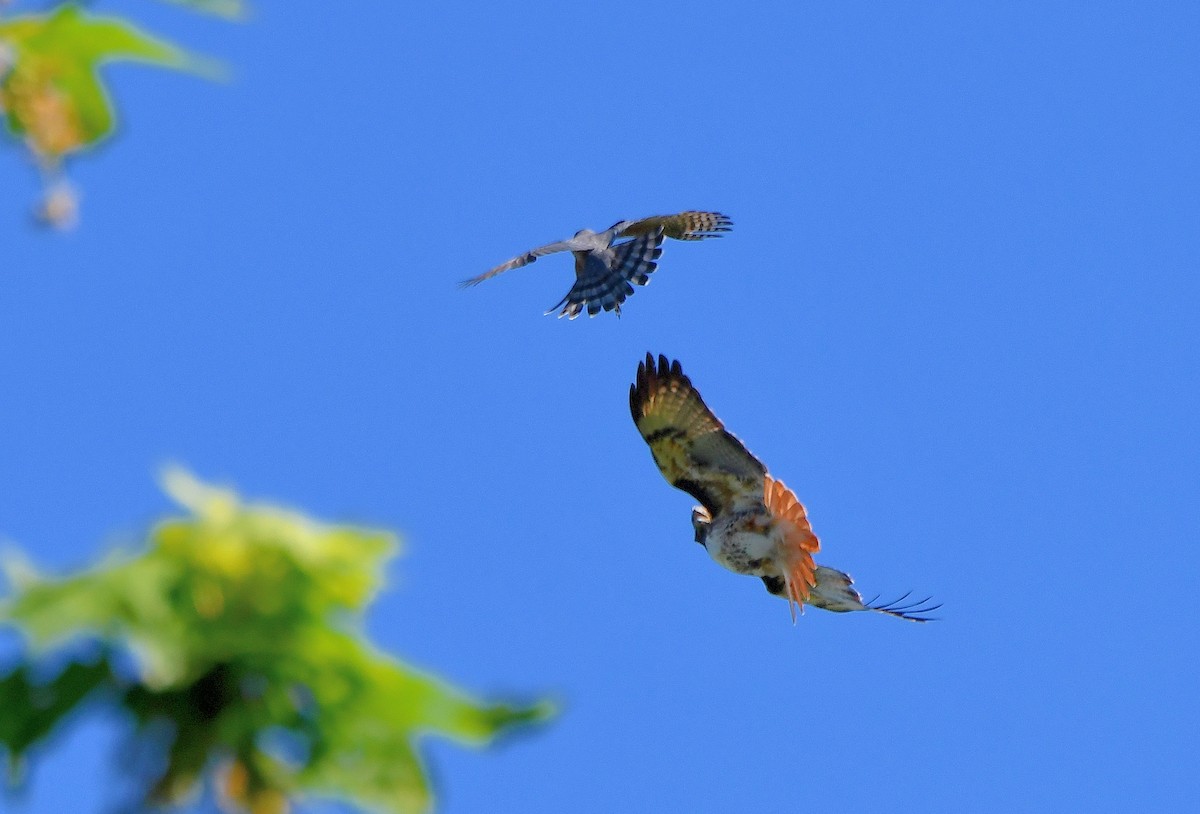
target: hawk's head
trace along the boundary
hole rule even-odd
[[[708,512],[702,507],[693,507],[691,518],[695,536],[695,541],[702,545],[706,545],[708,534],[711,524],[711,518]]]

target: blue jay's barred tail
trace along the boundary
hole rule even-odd
[[[559,316],[574,319],[585,307],[591,317],[602,311],[615,311],[619,316],[621,303],[635,291],[630,284],[645,285],[656,267],[656,262],[662,251],[663,232],[659,229],[650,234],[637,237],[630,241],[613,245],[608,250],[577,253],[577,280],[564,298],[546,313],[550,313],[562,306]]]

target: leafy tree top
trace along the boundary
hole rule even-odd
[[[216,77],[223,72],[215,63],[198,58],[118,17],[92,15],[73,2],[66,2],[45,13],[24,15],[0,20],[0,115],[9,134],[24,143],[45,177],[46,193],[38,216],[45,222],[58,227],[73,226],[78,206],[75,192],[62,178],[64,159],[109,137],[116,130],[117,120],[110,94],[100,72],[100,66],[113,61],[134,61]],[[176,0],[182,5],[232,18],[240,17],[245,9],[241,0]]]
[[[165,478],[167,490],[190,514],[164,520],[149,530],[144,553],[119,558],[70,579],[45,579],[15,560],[6,567],[13,592],[0,606],[0,622],[24,632],[35,651],[0,681],[0,747],[7,749],[15,774],[28,754],[80,703],[93,696],[109,697],[130,715],[137,739],[160,739],[167,761],[147,771],[147,801],[163,805],[180,801],[209,773],[217,779],[219,794],[236,806],[260,814],[284,811],[288,800],[306,794],[341,796],[369,809],[400,814],[425,810],[432,799],[417,742],[427,732],[478,745],[513,727],[546,719],[549,706],[485,704],[373,648],[361,635],[362,613],[380,588],[383,563],[398,547],[391,533],[321,523],[282,508],[243,504],[233,492],[204,485],[185,473],[173,472]],[[98,656],[76,657],[51,681],[40,681],[47,653],[82,635],[103,644]]]
[[[93,144],[110,134],[116,125],[109,94],[99,75],[99,66],[117,60],[138,61],[170,68],[212,73],[215,69],[175,46],[147,34],[125,20],[90,15],[74,4],[65,4],[46,14],[15,17],[0,23],[0,40],[10,48],[12,64],[0,83],[0,103],[9,130],[26,141],[43,162],[54,163],[66,155]]]

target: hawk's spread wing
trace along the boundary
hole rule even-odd
[[[914,622],[927,622],[937,619],[929,614],[942,607],[941,603],[932,603],[932,596],[918,600],[910,599],[911,591],[891,602],[878,602],[878,597],[864,601],[858,590],[853,587],[854,581],[848,574],[829,567],[816,565],[813,574],[815,582],[806,601],[810,605],[834,612],[872,611],[879,612]],[[781,577],[762,577],[769,593],[787,598],[785,582]]]
[[[562,300],[546,312],[548,314],[562,306],[559,316],[574,319],[586,307],[590,317],[602,310],[620,312],[620,304],[635,291],[630,284],[645,285],[656,268],[656,261],[661,254],[662,232],[657,230],[649,234],[602,249],[577,254],[576,270],[577,280]]]
[[[474,286],[490,278],[509,270],[525,266],[533,262],[539,257],[549,254],[572,249],[574,245],[568,240],[549,244],[536,248],[495,267],[480,275],[461,282],[460,286],[465,287]]]
[[[738,439],[725,430],[721,422],[706,406],[677,361],[670,362],[660,354],[657,367],[651,354],[647,354],[646,360],[639,364],[636,381],[630,391],[631,413],[638,430],[650,447],[654,459],[668,482],[695,497],[714,518],[737,504],[763,500],[765,467]]]
[[[678,240],[699,240],[711,237],[720,237],[725,232],[731,231],[733,223],[729,217],[719,212],[687,211],[680,214],[656,216],[625,223],[617,235],[621,237],[648,234],[660,228],[665,236]]]

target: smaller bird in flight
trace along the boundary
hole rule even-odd
[[[761,577],[769,593],[788,599],[793,621],[805,603],[834,612],[875,611],[918,623],[933,620],[928,614],[942,606],[927,599],[907,602],[910,593],[892,602],[863,601],[849,574],[814,563],[813,556],[821,547],[801,503],[783,483],[771,477],[764,466],[710,411],[677,362],[649,355],[640,363],[630,393],[630,408],[635,425],[650,448],[655,462],[668,482],[701,501],[691,514],[696,539],[719,564],[737,573]]]
[[[622,220],[600,234],[588,229],[579,230],[573,238],[541,246],[516,257],[478,276],[462,282],[462,287],[469,287],[509,270],[528,265],[539,257],[558,252],[571,251],[575,258],[576,281],[562,300],[545,313],[550,314],[561,306],[559,315],[574,319],[586,308],[590,317],[602,310],[620,312],[621,303],[635,291],[630,284],[645,285],[656,268],[664,237],[692,241],[721,236],[732,229],[733,220],[718,212],[687,211],[674,215],[656,216],[634,221]]]

